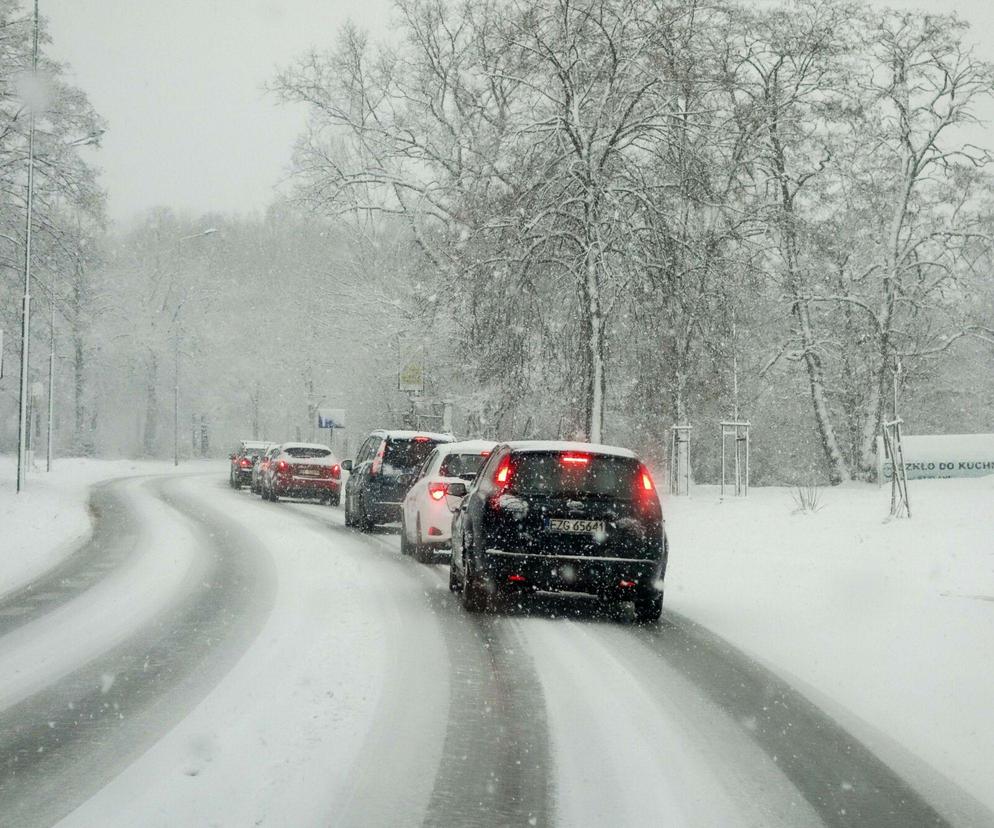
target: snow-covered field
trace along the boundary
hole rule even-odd
[[[88,508],[89,487],[100,481],[134,475],[169,473],[174,470],[168,463],[128,460],[56,459],[52,472],[30,472],[24,492],[16,494],[16,457],[0,456],[0,549],[0,597],[18,588],[59,563],[91,534],[91,521]]]
[[[994,808],[994,713],[994,477],[912,481],[910,491],[913,519],[887,521],[890,490],[869,485],[824,489],[821,509],[815,513],[798,513],[790,489],[752,488],[747,499],[720,498],[716,487],[697,487],[690,498],[670,498],[666,503],[671,550],[666,605],[716,632],[794,682],[815,701],[839,717],[880,754],[891,750],[878,730]],[[902,761],[898,751],[885,757],[896,768]]]

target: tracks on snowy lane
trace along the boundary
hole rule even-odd
[[[94,538],[61,568],[18,596],[44,593],[52,597],[22,625],[0,638],[0,657],[8,649],[30,655],[32,643],[46,640],[46,627],[55,625],[66,650],[106,643],[112,645],[63,675],[54,656],[50,682],[12,705],[0,694],[0,822],[17,826],[50,825],[97,790],[188,711],[210,690],[257,634],[272,602],[273,585],[265,552],[233,524],[186,497],[170,492],[170,479],[154,479],[141,485],[131,499],[118,493],[132,482],[120,480],[98,491]],[[155,596],[161,607],[151,618],[144,619],[136,602],[144,603],[143,581],[159,577],[156,568],[169,553],[169,536],[186,540],[184,529],[196,537],[196,554],[183,573],[171,573],[166,595]],[[135,512],[134,498],[144,499],[151,495],[169,523],[147,524]]]

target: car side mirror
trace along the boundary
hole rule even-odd
[[[345,459],[340,464],[341,469],[347,472],[351,472],[353,468],[353,461],[350,459]]]
[[[458,498],[465,498],[468,491],[466,484],[462,482],[454,482],[449,484],[447,491],[447,495]]]

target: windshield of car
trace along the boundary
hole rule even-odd
[[[511,490],[516,493],[563,495],[602,495],[630,499],[635,491],[639,463],[634,459],[610,456],[555,452],[557,453],[525,453],[512,456],[513,468]]]
[[[439,477],[457,477],[470,478],[475,477],[484,462],[488,456],[480,453],[461,453],[457,454],[450,454],[443,458],[439,471]]]
[[[393,438],[388,440],[383,459],[383,466],[385,474],[406,474],[420,467],[438,443],[428,438]]]
[[[328,449],[316,447],[289,447],[283,451],[291,457],[300,459],[307,458],[322,458],[331,456],[332,452]]]

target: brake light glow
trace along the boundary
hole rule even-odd
[[[241,467],[246,468],[250,467],[252,465],[251,461],[247,458],[242,458],[240,462]]]
[[[588,455],[578,454],[563,454],[560,459],[562,463],[575,466],[586,465],[590,462],[590,458]]]
[[[370,470],[370,475],[373,476],[378,475],[382,467],[384,454],[385,452],[386,441],[381,442],[381,443],[376,456],[373,461]]]
[[[526,577],[520,574],[512,574],[508,576],[508,581],[518,583],[526,581]]]
[[[641,484],[644,491],[653,491],[655,487],[649,472],[643,469],[641,473]]]
[[[417,436],[415,437],[414,438],[414,442],[427,442],[431,439],[425,436]]]
[[[495,482],[503,486],[507,485],[509,481],[511,470],[511,464],[510,457],[506,457],[500,464],[495,473]]]
[[[276,467],[278,472],[285,472],[289,470],[290,464],[283,460],[279,460],[276,465]]]
[[[625,588],[631,588],[637,586],[637,582],[625,579],[621,579],[619,583],[620,587]]]
[[[443,482],[433,482],[428,484],[428,492],[431,498],[437,501],[443,500],[448,490],[448,484]]]
[[[480,456],[483,457],[489,457],[491,453],[489,450],[485,450],[480,452]]]

